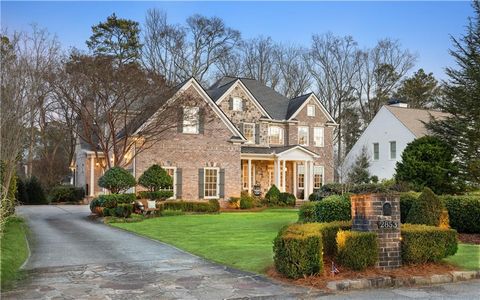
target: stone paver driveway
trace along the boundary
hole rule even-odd
[[[30,237],[31,255],[25,266],[28,275],[26,280],[20,283],[12,290],[2,294],[2,299],[126,299],[214,299],[237,298],[307,298],[321,295],[320,291],[280,284],[261,276],[236,270],[209,262],[168,245],[154,241],[92,221],[88,217],[89,211],[87,206],[23,206],[18,209],[19,213],[27,218],[32,233]]]

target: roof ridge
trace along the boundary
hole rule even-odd
[[[439,110],[431,109],[417,108],[407,107],[403,107],[388,105],[384,105],[387,109],[390,108],[396,109],[413,110],[423,111],[430,112],[436,112],[448,114],[448,112],[446,112]]]
[[[298,98],[313,94],[313,92],[308,92],[310,93],[303,94],[290,99],[289,98],[290,102],[292,100],[294,100]]]

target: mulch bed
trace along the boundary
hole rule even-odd
[[[458,236],[459,241],[463,243],[480,245],[480,234],[469,234],[460,233]]]
[[[341,272],[332,277],[331,272],[331,260],[325,258],[324,263],[324,271],[320,274],[297,279],[289,279],[277,272],[273,266],[266,271],[267,275],[277,280],[288,283],[297,285],[313,287],[321,289],[325,289],[328,282],[333,281],[350,279],[373,278],[385,276],[389,276],[395,278],[404,278],[406,279],[412,276],[429,276],[437,274],[444,274],[448,272],[455,271],[461,269],[446,263],[430,263],[411,265],[406,265],[396,269],[388,270],[383,270],[372,267],[362,271],[353,271],[337,265],[337,269]]]

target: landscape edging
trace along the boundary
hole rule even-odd
[[[406,278],[397,278],[389,276],[385,276],[372,278],[367,278],[348,280],[343,280],[331,281],[327,283],[327,289],[334,291],[345,291],[362,289],[373,288],[384,288],[408,286],[419,285],[439,284],[444,283],[449,283],[474,279],[480,279],[480,270],[475,271],[455,271],[444,274],[437,274],[429,276],[413,276]]]

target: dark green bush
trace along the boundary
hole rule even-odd
[[[111,208],[115,207],[119,204],[130,204],[134,202],[136,198],[134,193],[127,193],[125,194],[114,194],[100,195],[98,198],[101,204],[100,206],[103,207],[107,207]]]
[[[316,203],[316,218],[317,222],[347,221],[351,219],[351,204],[348,196],[331,195]]]
[[[26,185],[24,180],[23,180],[19,177],[17,177],[17,180],[16,185],[17,183],[16,195],[15,197],[18,202],[22,204],[27,204],[29,203],[28,194],[26,189]]]
[[[98,181],[98,185],[109,190],[113,194],[117,194],[123,191],[125,191],[134,186],[135,186],[136,182],[135,177],[126,170],[120,167],[113,167],[106,171],[103,176],[100,177]]]
[[[220,204],[218,200],[216,199],[211,199],[207,202],[209,202],[210,208],[210,212],[219,212],[220,210]]]
[[[169,190],[165,190],[163,191],[142,191],[138,192],[138,198],[142,199],[161,200],[165,200],[172,197],[173,195],[173,191]]]
[[[338,230],[336,239],[338,250],[337,258],[340,264],[353,270],[363,270],[370,266],[374,266],[378,259],[378,243],[376,233],[372,232],[346,231]]]
[[[320,191],[315,191],[311,194],[310,194],[308,198],[310,202],[311,201],[319,201],[323,199],[323,198],[327,196],[324,194],[319,190]]]
[[[308,275],[316,274],[322,271],[323,267],[322,242],[322,236],[319,230],[319,224],[312,223],[306,224],[294,224],[282,229],[275,239],[273,248],[274,254],[274,263],[277,271],[289,278],[299,278]]]
[[[138,183],[142,186],[149,190],[149,191],[154,192],[164,189],[173,189],[173,180],[166,170],[156,164],[154,164],[145,171],[139,178]]]
[[[447,229],[431,226],[421,225],[403,224],[401,230],[401,235],[402,239],[401,246],[402,261],[405,263],[415,263],[436,262],[448,256],[456,254],[457,249],[457,232],[452,229]]]
[[[428,188],[424,188],[422,192],[418,198],[413,204],[407,216],[406,221],[407,223],[416,224],[421,224],[433,226],[438,226],[440,223],[440,219],[444,206],[439,197],[434,194],[433,191]]]
[[[279,198],[279,204],[282,206],[289,206],[294,207],[295,205],[296,199],[294,195],[289,193],[283,192],[285,193],[280,193]]]
[[[332,257],[336,256],[337,252],[337,241],[336,243],[337,232],[340,230],[350,230],[352,226],[351,221],[333,221],[335,222],[322,223],[318,223],[321,225],[319,229],[322,233],[323,249],[325,255]]]
[[[401,223],[406,223],[406,220],[409,212],[414,202],[416,202],[419,196],[419,193],[411,191],[409,192],[401,193],[400,196],[400,207],[401,219]]]
[[[306,202],[300,206],[299,213],[299,222],[308,223],[317,221],[316,216],[316,203],[314,202]]]
[[[80,202],[85,197],[85,193],[83,188],[76,187],[71,185],[60,185],[52,188],[49,195],[49,198],[51,202]]]
[[[443,202],[448,211],[450,226],[456,230],[461,233],[480,233],[480,195],[451,196],[449,195],[442,197]]]
[[[266,194],[265,197],[266,204],[269,206],[276,206],[279,204],[280,190],[274,185],[273,184]]]
[[[133,205],[131,204],[118,204],[117,207],[109,209],[111,210],[109,211],[114,210],[114,216],[117,217],[129,218],[133,211]]]
[[[215,204],[213,206],[211,203],[202,201],[203,202],[197,201],[166,201],[162,203],[163,210],[180,210],[186,212],[191,212],[210,213],[214,213],[219,211],[220,206]],[[217,202],[218,204],[218,199]]]
[[[250,209],[254,207],[253,197],[241,197],[240,200],[240,209]]]
[[[33,176],[26,181],[26,191],[28,199],[28,204],[47,204],[49,203],[44,191],[44,190],[39,180],[34,176]]]
[[[353,193],[354,194],[361,194],[376,193],[380,193],[384,194],[389,192],[389,190],[387,186],[381,183],[364,183],[360,184],[357,184],[350,187],[349,192]]]
[[[110,208],[106,207],[104,208],[103,209],[103,216],[107,217],[108,216],[114,216],[115,214],[115,208]]]

